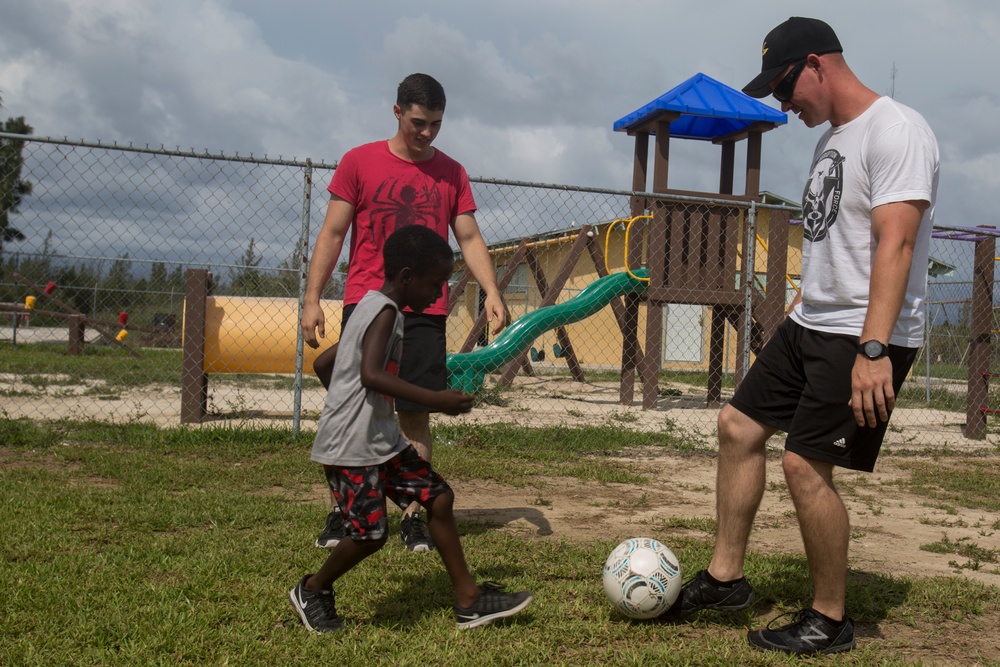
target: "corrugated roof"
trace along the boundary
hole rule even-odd
[[[615,122],[613,126],[614,131],[629,131],[640,127],[666,112],[681,113],[680,117],[670,124],[670,137],[704,140],[710,140],[744,131],[752,125],[763,122],[778,125],[787,124],[787,114],[765,104],[702,73],[699,73],[633,112]]]

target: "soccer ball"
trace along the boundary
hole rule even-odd
[[[682,576],[678,560],[670,549],[660,542],[651,538],[642,537],[628,539],[617,546],[607,558],[603,571],[603,585],[608,598],[614,607],[625,616],[634,619],[649,619],[662,615],[676,600],[682,588]]]

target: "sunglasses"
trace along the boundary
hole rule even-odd
[[[779,101],[785,103],[790,102],[798,79],[807,63],[807,58],[799,61],[779,83],[775,87],[772,92],[773,97]]]

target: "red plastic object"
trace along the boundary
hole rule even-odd
[[[120,312],[118,320],[119,324],[123,326],[127,325],[128,317],[128,313],[126,312]]]
[[[49,281],[44,290],[45,295],[50,295],[54,292],[57,287],[56,283]]]

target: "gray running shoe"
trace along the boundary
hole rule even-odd
[[[707,570],[700,570],[692,579],[685,583],[677,600],[661,617],[666,620],[678,620],[702,610],[736,611],[748,608],[754,602],[754,593],[746,579],[742,578],[732,585],[720,587],[710,582],[707,577]]]
[[[507,593],[498,584],[491,582],[486,582],[480,586],[481,594],[474,604],[467,608],[455,606],[454,610],[458,628],[467,629],[490,624],[495,620],[513,615],[524,609],[533,600],[530,592]]]
[[[795,613],[793,622],[773,629],[774,623],[789,614],[775,618],[762,630],[750,631],[747,636],[750,644],[756,649],[782,652],[799,655],[827,654],[848,651],[854,648],[856,644],[853,621],[847,614],[839,625],[833,625],[812,609],[808,608]]]
[[[401,521],[401,538],[408,550],[414,552],[428,552],[434,550],[434,543],[427,532],[426,525],[419,512],[413,512],[411,515],[403,517]]]
[[[332,548],[338,545],[340,540],[345,538],[346,534],[344,524],[343,514],[337,508],[328,514],[324,529],[315,541],[315,546],[322,548]]]
[[[311,575],[305,575],[295,588],[291,590],[289,596],[292,605],[298,613],[305,627],[311,631],[320,632],[334,632],[344,629],[343,623],[337,614],[335,606],[335,597],[333,591],[314,591],[306,589],[304,585]]]

